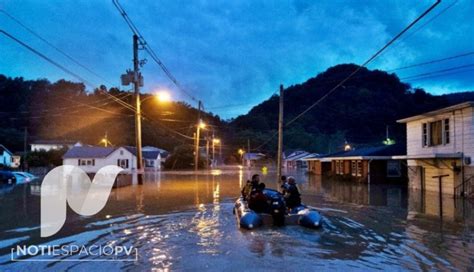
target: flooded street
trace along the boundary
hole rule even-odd
[[[472,214],[472,202],[443,198],[441,207],[437,196],[407,191],[406,185],[372,185],[324,180],[320,177],[296,174],[303,197],[303,202],[321,212],[324,218],[322,228],[317,230],[306,229],[299,226],[269,227],[248,231],[239,229],[232,211],[234,202],[242,185],[252,173],[245,171],[227,170],[201,173],[197,175],[188,172],[147,175],[145,185],[114,188],[104,209],[96,215],[88,217],[78,215],[68,208],[66,223],[59,233],[49,238],[40,239],[40,183],[18,185],[1,191],[0,258],[1,271],[39,270],[50,269],[54,271],[84,271],[124,269],[130,271],[159,269],[182,270],[212,270],[279,269],[304,271],[329,270],[454,270],[472,271],[474,267],[474,218]],[[61,261],[39,262],[12,262],[10,258],[11,248],[19,244],[65,244],[70,243],[86,245],[97,244],[133,245],[138,250],[138,260],[133,262],[93,262]],[[260,176],[268,187],[276,188],[275,172]]]

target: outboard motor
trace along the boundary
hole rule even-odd
[[[267,189],[263,191],[266,196],[270,201],[270,213],[272,216],[273,220],[273,224],[276,226],[283,226],[285,223],[285,219],[286,209],[285,202],[283,197],[279,192],[272,190]]]

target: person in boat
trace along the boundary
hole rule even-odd
[[[252,192],[250,197],[248,201],[249,205],[249,208],[257,213],[264,213],[268,212],[268,200],[263,191],[266,187],[264,183],[259,183],[261,184],[258,184],[256,189]]]
[[[280,182],[281,184],[280,188],[280,192],[284,195],[286,191],[287,187],[288,189],[287,177],[283,175],[282,174]]]
[[[301,196],[298,189],[296,185],[296,182],[294,177],[288,177],[288,186],[285,192],[284,196],[287,208],[292,209],[296,207],[301,205]]]
[[[247,181],[247,182],[242,189],[241,194],[242,192],[242,197],[246,200],[248,200],[252,192],[255,191],[259,184],[260,180],[260,178],[258,174],[254,174],[252,177],[251,181]]]

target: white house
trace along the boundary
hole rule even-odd
[[[31,151],[38,151],[42,150],[47,151],[54,150],[58,150],[66,147],[66,148],[70,149],[75,146],[82,146],[82,143],[77,141],[71,141],[51,140],[40,140],[33,142],[31,145]]]
[[[0,165],[2,165],[13,168],[18,168],[20,165],[20,158],[22,157],[14,155],[12,152],[11,152],[4,146],[0,144]]]
[[[407,131],[407,156],[398,156],[399,159],[407,159],[409,180],[409,184],[411,188],[437,192],[441,190],[442,194],[469,195],[474,195],[474,168],[472,160],[474,156],[474,102],[465,102],[456,105],[400,120],[399,123],[406,123]],[[446,175],[441,180],[441,185],[439,179],[440,175]]]
[[[132,173],[136,168],[136,157],[126,147],[108,147],[86,146],[79,146],[69,149],[63,156],[63,165],[71,165],[78,166],[87,173],[96,173],[101,168],[108,165],[116,165],[124,168],[124,173]]]
[[[88,173],[96,173],[101,168],[107,165],[117,165],[125,169],[125,173],[130,173],[137,169],[136,152],[136,148],[128,146],[122,147],[109,147],[87,146],[75,146],[66,152],[63,157],[63,165],[74,165],[78,166]],[[142,151],[144,169],[154,171],[161,170],[162,156],[165,157],[167,152],[163,150],[158,151],[155,149],[152,150],[150,146],[143,150]]]

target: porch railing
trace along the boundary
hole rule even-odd
[[[474,197],[474,175],[471,175],[471,176],[464,180],[463,183],[460,184],[455,187],[455,197],[459,196],[470,197]],[[464,187],[464,191],[463,193],[463,189]]]

